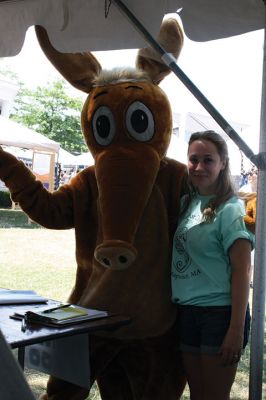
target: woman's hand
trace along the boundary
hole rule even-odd
[[[227,332],[220,350],[220,352],[222,360],[222,364],[226,366],[226,365],[230,365],[239,362],[240,359],[243,346],[243,327],[239,327],[239,329],[233,328],[229,328]]]

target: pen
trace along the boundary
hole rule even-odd
[[[22,319],[21,324],[21,331],[24,332],[25,332],[27,328],[27,324],[26,317],[25,315]]]
[[[68,303],[66,304],[62,304],[52,308],[46,309],[42,312],[45,313],[47,313],[58,310],[64,308],[66,308],[72,305]]]

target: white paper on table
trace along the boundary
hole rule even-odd
[[[90,375],[89,352],[89,341],[88,334],[80,334],[47,341],[25,347],[25,367],[43,372],[56,377],[85,388],[90,388]]]
[[[29,290],[18,290],[6,289],[0,288],[0,303],[1,305],[6,304],[21,304],[42,303],[46,303],[48,299],[43,297],[43,296],[38,295],[35,291]]]

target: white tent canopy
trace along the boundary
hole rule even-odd
[[[90,152],[85,152],[87,153],[83,153],[77,156],[75,156],[75,159],[76,165],[80,165],[89,166],[94,165],[94,159]]]
[[[18,0],[1,0],[0,5],[0,56],[9,56],[18,54],[22,47],[27,29],[31,26],[41,24],[47,29],[51,41],[58,50],[64,52],[78,52],[87,50],[94,51],[133,48],[138,48],[147,44],[134,28],[119,12],[118,1],[58,0]],[[164,14],[171,13],[183,7],[181,14],[182,19],[187,25],[187,35],[195,40],[210,40],[210,31],[213,39],[242,33],[263,28],[264,24],[264,14],[263,1],[257,0],[226,0],[222,1],[204,0],[148,0],[142,1],[126,0],[125,3],[135,16],[140,19],[150,33],[156,37]]]
[[[146,44],[144,40],[127,20],[121,16],[120,12],[113,2],[107,11],[109,1],[67,0],[47,0],[43,1],[29,0],[21,0],[17,1],[0,1],[0,56],[9,56],[18,54],[22,47],[27,29],[31,26],[41,24],[47,29],[51,41],[58,50],[64,52],[79,52],[88,50],[92,51],[134,48],[142,47]],[[143,1],[127,0],[128,5],[136,15],[143,18],[147,27],[151,33],[157,36],[164,13],[176,12],[176,1],[156,0],[156,7],[152,6],[153,1]]]
[[[58,158],[58,162],[63,165],[69,165],[73,166],[76,165],[75,160],[76,157],[69,152],[65,150],[62,148],[60,148]]]
[[[36,132],[13,121],[7,118],[0,116],[0,144],[3,145],[23,148],[30,149],[37,151],[44,151],[48,152],[57,153],[60,148],[60,144],[48,138],[41,134]]]
[[[177,0],[176,5],[180,11],[179,12],[182,22],[185,26],[185,33],[191,40],[198,41],[203,41],[214,40],[241,34],[264,28],[265,24],[265,18],[264,13],[265,9],[263,0],[224,0],[220,1],[208,0]]]
[[[63,165],[68,166],[77,166],[81,165],[86,166],[90,166],[94,164],[94,160],[90,152],[83,153],[77,156],[73,155],[65,150],[61,148],[60,147],[59,153],[58,162]]]

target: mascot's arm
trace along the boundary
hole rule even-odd
[[[187,169],[186,165],[169,158],[165,158],[161,163],[161,168],[157,180],[163,194],[165,194],[165,203],[167,208],[169,227],[169,232],[171,241],[173,237],[176,230],[178,217],[180,210],[179,208],[180,204],[180,198],[188,192],[187,179]]]
[[[64,229],[73,227],[73,211],[71,189],[66,187],[53,193],[48,192],[43,186],[41,182],[36,180],[34,175],[24,164],[24,163],[18,160],[12,155],[4,151],[0,146],[0,180],[1,178],[10,191],[12,200],[18,203],[25,213],[34,221],[47,228],[54,229]]]
[[[244,220],[247,228],[254,234],[255,234],[255,230],[256,214],[256,195],[254,195],[254,197],[246,201],[246,215],[244,216]]]

